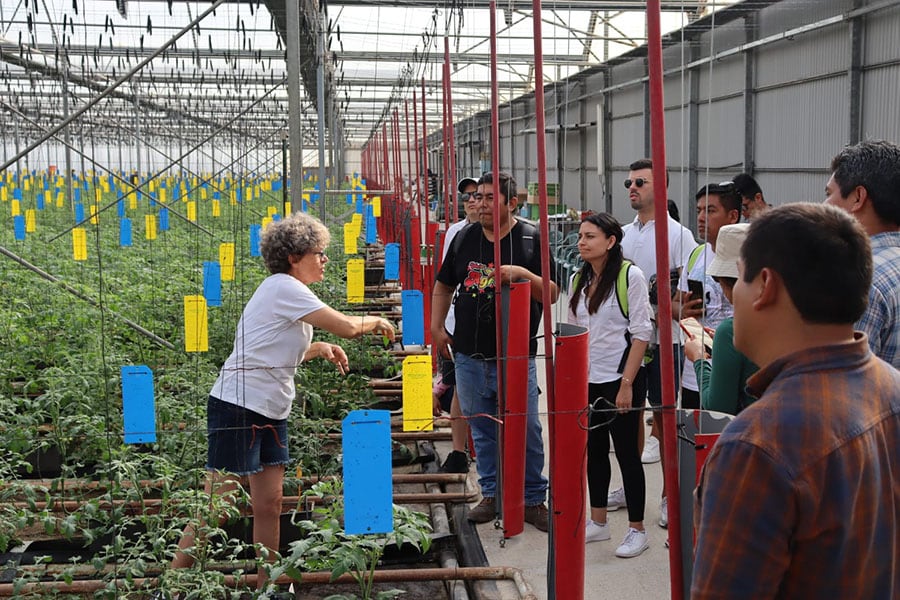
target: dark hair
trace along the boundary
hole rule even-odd
[[[886,141],[865,141],[845,148],[832,160],[831,167],[835,181],[840,189],[841,196],[845,198],[858,186],[864,187],[870,198],[876,215],[883,221],[900,226],[900,146]]]
[[[643,158],[632,162],[629,166],[629,170],[633,171],[645,169],[652,169],[653,167],[651,159],[647,158]],[[666,185],[668,188],[669,182],[669,171],[667,167],[666,172]]]
[[[613,216],[608,213],[600,213],[586,216],[581,222],[592,224],[599,228],[607,237],[613,237],[616,241],[609,251],[607,260],[598,285],[593,294],[588,300],[588,314],[595,314],[600,306],[612,292],[617,280],[623,259],[623,253],[621,245],[623,231],[620,225]],[[591,265],[585,261],[577,276],[577,282],[571,296],[569,306],[576,315],[581,291],[590,283],[594,276]]]
[[[668,212],[672,219],[676,221],[676,222],[680,222],[680,215],[678,207],[676,203],[672,199],[668,199],[668,204],[667,206]]]
[[[503,195],[505,200],[504,204],[507,204],[511,198],[517,198],[517,184],[511,175],[501,171],[498,175],[499,184],[498,188]],[[493,176],[492,172],[484,172],[477,182],[478,185],[493,183]]]
[[[704,186],[696,193],[695,198],[698,200],[703,197],[709,195],[716,195],[719,199],[720,203],[726,212],[737,211],[739,217],[740,215],[742,208],[742,203],[741,196],[736,186],[731,182],[725,182],[728,184],[709,184]]]
[[[761,188],[755,179],[751,175],[744,173],[740,173],[732,179],[733,183],[741,197],[751,199],[755,198],[756,194],[762,194]]]
[[[856,322],[866,309],[872,274],[872,262],[870,244],[867,236],[857,221],[841,210],[831,205],[803,203],[794,203],[772,209],[752,222],[741,250],[741,259],[744,265],[743,280],[750,283],[765,266],[779,274],[793,303],[805,321],[820,324],[844,324]]]

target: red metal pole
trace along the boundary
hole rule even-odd
[[[444,74],[446,101],[447,106],[448,144],[445,150],[449,153],[450,181],[452,197],[452,222],[458,221],[458,201],[456,185],[458,178],[457,172],[455,142],[453,112],[450,57],[449,50],[449,39],[446,35],[444,38]]]
[[[668,525],[671,597],[675,600],[683,598],[684,583],[681,544],[680,499],[677,462],[677,437],[675,413],[674,359],[670,351],[673,343],[673,334],[671,328],[671,292],[669,278],[665,276],[669,269],[668,242],[668,227],[655,227],[657,272],[664,275],[657,279],[659,288],[659,332],[661,387],[663,405],[662,416],[662,429],[665,461],[664,474],[666,484],[669,521]],[[654,196],[660,199],[667,198],[663,80],[660,14],[660,0],[648,0],[647,5],[648,57],[649,77],[651,133],[651,157],[653,162]],[[657,223],[666,223],[668,218],[666,201],[658,201],[655,207],[655,219]]]
[[[546,170],[545,108],[544,103],[541,0],[533,0],[533,30],[535,61],[535,98],[536,136],[537,145],[536,149],[541,243],[541,263],[543,284],[543,313],[545,364],[547,391],[548,423],[552,429],[557,426],[557,403],[553,354],[554,348],[552,326],[550,289],[549,232],[547,211]],[[582,544],[572,550],[581,553],[582,570],[576,573],[569,570],[572,565],[555,561],[550,579],[556,586],[565,585],[564,579],[584,580],[583,561],[584,545]],[[557,460],[566,460],[565,456],[557,456],[562,448],[558,447],[555,440],[550,439],[551,465],[556,464]],[[550,488],[550,511],[556,513],[555,498],[556,493],[565,494],[569,489],[557,490]],[[568,571],[564,577],[558,570],[557,566]],[[561,504],[566,504],[568,498],[564,495],[560,500]],[[580,596],[559,596],[578,598],[583,597],[583,585]]]
[[[424,182],[423,191],[423,203],[425,210],[425,218],[426,226],[430,221],[428,197],[430,182],[428,175],[428,158],[426,102],[425,80],[423,76],[421,80],[422,94],[422,155],[422,169]],[[426,235],[426,243],[433,245],[434,240]]]
[[[442,130],[443,150],[442,155],[443,177],[443,193],[444,221],[445,231],[449,228],[450,222],[450,190],[456,188],[451,188],[449,168],[449,157],[448,153],[449,143],[448,125],[451,121],[447,102],[448,98],[448,90],[449,84],[446,74],[446,68],[442,66],[442,71],[444,75],[442,83],[442,97],[441,101],[442,111]]]

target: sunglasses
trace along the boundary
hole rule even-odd
[[[633,180],[631,179],[625,179],[623,183],[625,188],[629,189],[633,183],[637,188],[642,188],[645,184],[649,184],[652,181],[639,177]]]
[[[474,195],[475,197],[475,192],[472,192],[468,193],[463,193],[459,194],[459,200],[466,202],[471,200],[475,200]]]

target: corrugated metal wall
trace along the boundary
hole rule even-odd
[[[682,205],[682,217],[693,223],[693,192],[707,181],[721,181],[745,169],[754,173],[771,203],[821,199],[831,157],[855,137],[900,140],[900,2],[850,0],[785,0],[718,26],[664,49],[667,160],[671,174],[669,195]],[[632,58],[625,57],[545,91],[547,182],[562,184],[564,203],[575,209],[609,210],[623,222],[634,218],[623,185],[629,162],[648,155],[650,139],[645,58],[637,50]],[[512,172],[522,187],[536,178],[534,99],[530,94],[502,108],[500,168]],[[460,153],[482,151],[489,157],[489,120],[482,115],[456,126],[484,144],[460,146]],[[479,164],[478,157],[460,164]],[[853,73],[858,73],[858,85],[854,86]],[[604,108],[598,121],[598,104]]]

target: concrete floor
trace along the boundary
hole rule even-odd
[[[612,532],[612,540],[587,544],[585,551],[585,599],[613,598],[617,600],[650,600],[670,598],[668,551],[664,545],[668,532],[657,525],[659,500],[662,487],[662,476],[660,463],[644,465],[647,484],[647,507],[645,513],[645,524],[651,547],[638,557],[627,559],[618,558],[613,554],[628,528],[627,512],[623,509],[609,513],[608,518]],[[535,594],[542,600],[549,599],[547,576],[548,568],[547,561],[548,535],[527,524],[522,534],[509,539],[502,545],[503,538],[502,529],[497,529],[492,522],[476,526],[490,566],[509,566],[521,569]],[[613,467],[612,488],[621,486],[621,477],[613,454],[609,454]],[[517,598],[515,588],[510,584],[500,584],[501,598]],[[478,489],[477,475],[472,464],[467,489]],[[450,449],[449,442],[437,444],[437,451],[443,458]],[[549,448],[547,441],[546,416],[543,416],[545,448]]]

